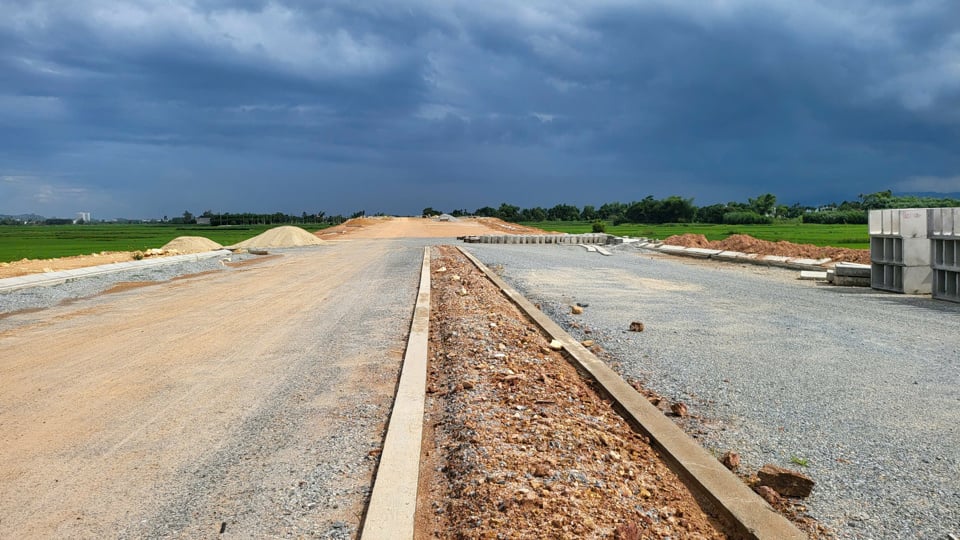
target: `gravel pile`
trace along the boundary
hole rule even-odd
[[[602,257],[577,247],[473,245],[469,249],[491,267],[502,267],[504,277],[577,337],[585,337],[585,327],[626,378],[641,379],[648,388],[675,401],[684,401],[695,418],[684,427],[718,455],[727,450],[740,452],[744,469],[755,470],[767,462],[800,470],[818,482],[807,502],[810,514],[844,538],[941,538],[960,533],[960,423],[960,305],[857,288],[837,288],[790,280],[791,273],[777,269],[715,265],[644,254],[629,245],[615,248],[614,257]],[[571,303],[588,304],[582,315],[570,315]],[[628,332],[631,321],[644,322],[644,332]]]
[[[92,296],[103,292],[123,282],[137,282],[164,281],[186,275],[216,270],[224,270],[228,268],[221,262],[226,259],[240,261],[256,257],[248,254],[234,254],[223,258],[217,257],[201,260],[160,265],[84,278],[57,285],[34,287],[7,292],[0,292],[0,314],[29,309],[37,309],[51,307],[64,301]]]

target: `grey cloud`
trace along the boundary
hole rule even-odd
[[[130,2],[112,11],[113,3],[0,2],[8,18],[0,26],[0,158],[21,172],[56,175],[82,187],[116,191],[129,199],[148,190],[158,199],[164,187],[189,176],[201,201],[228,187],[236,210],[246,209],[266,170],[280,174],[256,204],[295,212],[309,196],[328,201],[331,211],[347,211],[368,199],[367,210],[411,212],[419,205],[474,207],[503,201],[485,199],[477,183],[508,190],[495,198],[526,204],[553,204],[559,192],[591,182],[593,199],[567,202],[591,203],[677,193],[708,203],[773,191],[788,201],[819,202],[910,183],[909,178],[954,178],[960,169],[956,143],[960,134],[960,75],[953,66],[960,55],[960,8],[950,2],[724,2],[530,2],[450,3],[217,1],[189,3]],[[124,148],[125,157],[112,159],[109,149]]]

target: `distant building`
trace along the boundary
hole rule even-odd
[[[87,223],[91,222],[91,214],[88,212],[77,212],[75,217],[74,223]]]
[[[197,217],[195,221],[197,225],[211,225],[211,218],[209,217]]]

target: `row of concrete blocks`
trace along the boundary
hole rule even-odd
[[[466,243],[501,244],[605,244],[609,243],[611,236],[606,234],[598,233],[578,234],[573,235],[569,234],[553,235],[499,235],[469,236],[462,238]]]
[[[81,278],[143,268],[183,262],[197,261],[209,258],[224,256],[232,254],[229,250],[218,250],[202,253],[150,258],[141,260],[107,264],[70,270],[27,275],[10,278],[0,279],[0,292],[6,292],[30,287],[55,285]]]
[[[831,258],[815,259],[790,257],[769,255],[765,256],[732,251],[676,246],[657,243],[642,242],[637,244],[640,247],[657,251],[662,253],[706,259],[712,259],[772,266],[803,270],[823,270],[826,263],[830,262]]]
[[[874,210],[870,211],[868,217],[868,228],[871,236],[886,236],[906,238],[925,238],[933,236],[960,237],[960,208],[911,208],[909,209],[896,209]]]

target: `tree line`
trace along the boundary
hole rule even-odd
[[[495,217],[511,222],[578,221],[598,221],[611,222],[615,225],[626,223],[638,223],[657,224],[666,223],[761,224],[769,224],[777,220],[799,219],[806,223],[841,224],[867,224],[868,210],[894,208],[960,207],[959,199],[911,196],[895,196],[890,190],[858,196],[857,200],[818,206],[806,206],[795,203],[789,206],[777,203],[777,197],[769,192],[743,202],[731,202],[697,207],[691,198],[671,196],[659,200],[650,195],[639,201],[606,203],[598,207],[586,205],[581,208],[568,204],[558,204],[550,208],[537,207],[529,208],[503,203],[497,208],[485,206],[470,212],[465,209],[454,210],[449,214],[455,217],[468,216]],[[428,206],[423,212],[424,216],[440,215],[440,211]]]

